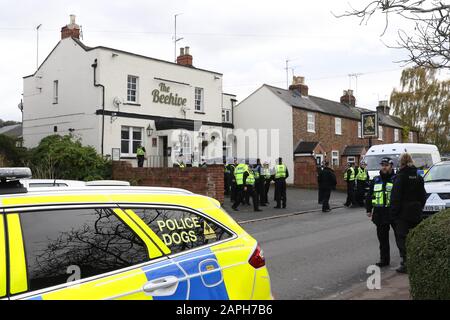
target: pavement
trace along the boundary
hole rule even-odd
[[[253,212],[252,207],[242,206],[238,212],[231,210],[229,198],[225,200],[224,208],[257,240],[263,249],[271,280],[273,296],[277,299],[329,299],[333,300],[346,299],[350,300],[369,299],[409,299],[409,288],[407,275],[398,275],[395,271],[399,264],[400,260],[392,231],[391,234],[391,267],[383,269],[381,273],[381,289],[368,290],[366,283],[371,274],[367,273],[367,268],[379,260],[379,252],[375,226],[366,215],[364,208],[347,208],[342,206],[346,196],[344,192],[332,192],[331,205],[334,209],[328,213],[321,212],[321,207],[317,202],[317,190],[309,190],[288,188],[288,206],[285,210],[273,209],[274,204],[271,200],[271,206],[262,208],[264,212]],[[270,196],[273,201],[272,190]]]
[[[229,197],[226,197],[223,207],[235,220],[241,223],[252,222],[255,220],[264,219],[269,219],[275,217],[286,216],[321,211],[321,205],[318,204],[318,191],[309,189],[301,189],[290,187],[287,188],[287,205],[286,209],[276,209],[272,208],[277,204],[274,200],[274,187],[272,185],[269,191],[269,205],[265,207],[261,206],[262,212],[253,212],[253,206],[241,205],[238,207],[239,211],[235,211],[231,208],[232,204]],[[330,207],[335,208],[342,207],[346,199],[346,193],[338,191],[333,191],[330,198]]]

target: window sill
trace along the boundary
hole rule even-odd
[[[194,111],[195,114],[200,114],[205,115],[206,113],[202,111]]]
[[[141,106],[141,104],[132,102],[126,102],[122,104],[124,105],[139,106]]]
[[[128,160],[135,160],[137,156],[136,155],[132,156],[133,155],[128,155],[126,156],[121,156],[120,159],[123,160],[121,159]]]
[[[315,134],[317,132],[313,131],[307,130],[307,133],[311,133]]]

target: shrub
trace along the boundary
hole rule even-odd
[[[87,181],[101,179],[111,179],[111,162],[103,159],[92,146],[83,146],[80,141],[69,135],[63,136],[53,135],[43,138],[38,146],[30,151],[30,164],[34,178],[64,179],[83,180]]]
[[[431,217],[426,219],[410,232],[407,239],[407,265],[410,283],[411,296],[415,299],[450,299],[450,209],[436,214]]]

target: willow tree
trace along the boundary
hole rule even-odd
[[[419,138],[421,142],[436,144],[441,151],[450,152],[449,133],[450,99],[450,80],[438,80],[435,69],[430,69],[419,67],[414,67],[403,70],[400,82],[401,86],[400,90],[394,89],[391,94],[390,102],[395,114],[401,118],[409,128],[419,128]]]

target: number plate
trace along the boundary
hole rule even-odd
[[[427,205],[424,207],[424,211],[426,211],[437,212],[445,209],[445,206],[437,205]]]

